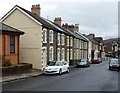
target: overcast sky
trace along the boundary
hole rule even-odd
[[[105,39],[113,38],[117,38],[118,36],[118,1],[120,0],[1,0],[0,3],[0,10],[1,8],[0,14],[0,18],[4,16],[12,7],[17,4],[18,5],[30,11],[31,11],[31,6],[35,4],[40,4],[41,10],[41,16],[42,16],[49,19],[53,21],[55,17],[60,17],[62,18],[62,22],[65,23],[75,24],[79,24],[80,28],[80,32],[83,34],[86,34],[93,33],[97,36],[103,37]]]

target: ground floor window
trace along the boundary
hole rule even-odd
[[[15,37],[14,36],[10,36],[10,53],[15,53]]]
[[[49,59],[50,61],[53,60],[53,47],[50,47],[49,50]]]
[[[70,53],[70,59],[73,59],[73,52],[71,48]]]
[[[67,49],[67,62],[69,62],[69,49]]]
[[[61,53],[61,60],[62,60],[66,59],[63,57],[65,57],[65,53],[64,48],[62,48]]]
[[[57,51],[57,59],[59,62],[60,58],[60,48],[58,48]]]

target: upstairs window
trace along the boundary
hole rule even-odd
[[[15,53],[15,37],[14,36],[10,36],[10,53]]]
[[[64,34],[61,34],[61,41],[62,45],[64,45],[64,41],[65,37],[64,39]]]
[[[69,46],[69,36],[67,36],[67,46]]]
[[[57,51],[57,60],[60,61],[60,48],[58,48]]]
[[[62,48],[61,53],[61,58],[63,61],[65,56],[64,53],[65,53],[64,48]]]
[[[46,43],[47,41],[47,30],[45,28],[43,31],[43,43]]]
[[[71,36],[70,40],[70,44],[72,47],[73,43],[73,38]]]
[[[59,46],[60,44],[60,33],[58,33],[58,42],[57,42]]]
[[[50,30],[49,33],[49,43],[53,43],[53,31]]]

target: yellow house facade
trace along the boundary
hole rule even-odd
[[[21,40],[20,47],[20,62],[23,63],[31,63],[33,64],[33,68],[40,69],[41,67],[42,61],[41,63],[41,58],[42,42],[42,28],[41,24],[28,15],[29,14],[24,13],[24,11],[17,6],[16,6],[6,15],[10,15],[6,17],[1,21],[4,23],[8,25],[13,26],[19,30],[20,30],[26,33],[23,37],[22,35],[20,39]]]

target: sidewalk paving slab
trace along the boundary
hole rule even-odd
[[[24,73],[11,75],[7,76],[0,77],[0,83],[9,82],[21,79],[27,79],[25,78],[35,77],[43,74],[43,71],[39,70],[35,70],[33,69],[32,71]],[[70,66],[70,69],[76,67],[74,66]]]
[[[17,80],[21,79],[25,79],[26,78],[38,76],[44,73],[42,72],[44,71],[36,70],[32,70],[32,71],[24,73],[11,75],[1,77],[0,80],[0,82],[8,82]]]

